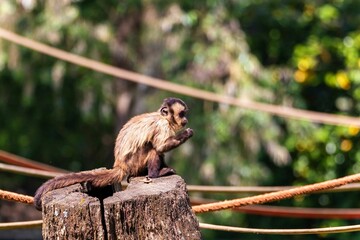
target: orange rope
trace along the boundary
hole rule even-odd
[[[213,211],[217,211],[232,208],[244,206],[248,205],[261,204],[285,199],[300,195],[308,194],[314,192],[321,191],[338,187],[351,183],[360,181],[360,174],[354,174],[341,178],[335,179],[313,184],[275,192],[273,192],[255,196],[237,199],[213,203],[203,204],[196,206],[191,207],[195,213],[201,213]],[[0,199],[20,202],[28,204],[33,204],[33,197],[2,190],[0,190]]]
[[[0,161],[6,162],[6,163],[20,166],[25,167],[47,171],[63,173],[65,173],[68,171],[58,168],[42,163],[30,160],[8,152],[0,150]]]
[[[0,163],[0,171],[5,171],[18,174],[22,174],[24,175],[37,177],[49,179],[49,178],[53,178],[57,176],[61,175],[64,173],[59,173],[57,172],[40,170],[26,167],[22,167],[16,166]]]
[[[360,229],[360,225],[353,225],[334,227],[315,228],[305,229],[267,229],[247,228],[235,227],[218,225],[203,223],[199,223],[199,227],[203,229],[217,230],[222,231],[242,233],[262,234],[285,235],[294,235],[317,234],[326,234],[341,233],[359,231]]]
[[[269,193],[255,196],[237,199],[206,204],[199,205],[192,208],[195,213],[201,213],[213,211],[217,211],[236,207],[247,206],[245,205],[261,204],[285,199],[300,195],[308,194],[309,193],[324,190],[341,186],[347,184],[360,181],[360,174],[354,174],[346,177],[335,179],[314,184],[297,187],[291,189]]]
[[[25,195],[12,192],[1,190],[0,191],[0,199],[2,199],[10,201],[14,201],[23,203],[32,205],[34,200],[33,197]]]
[[[305,219],[303,218],[314,219],[360,219],[360,209],[356,208],[309,208],[289,207],[267,206],[259,206],[256,205],[252,206],[246,206],[239,208],[235,208],[234,211],[242,212],[248,214],[258,215],[265,216],[271,216],[291,218],[298,218]]]
[[[271,114],[293,119],[300,119],[320,123],[335,125],[343,125],[360,127],[360,123],[359,118],[340,115],[330,114],[304,110],[289,107],[253,102],[249,100],[243,100],[236,98],[222,95],[207,91],[173,83],[168,81],[143,75],[106,64],[64,51],[27,38],[1,28],[0,29],[0,37],[17,44],[70,63],[126,80],[150,86],[156,88],[193,97],[199,99],[237,106],[246,109],[261,111]]]
[[[311,208],[291,207],[255,205],[250,206],[244,206],[236,208],[232,208],[231,211],[239,212],[247,214],[257,215],[264,216],[281,217],[292,218],[297,218],[322,219],[360,219],[360,209],[356,208]],[[193,206],[208,203],[215,202],[214,200],[198,198],[190,198],[191,205]]]
[[[284,190],[295,188],[292,186],[218,186],[196,185],[187,185],[187,188],[188,192],[195,192],[216,193],[239,194],[244,194],[242,193],[251,194],[255,194],[266,193]],[[332,189],[328,189],[320,192],[340,192],[359,191],[360,189],[360,183],[352,183],[354,184],[350,184],[336,188]]]
[[[34,220],[32,221],[13,222],[5,223],[0,223],[0,230],[4,230],[21,229],[37,228],[41,228],[43,221],[41,220]]]

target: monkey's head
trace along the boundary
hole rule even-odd
[[[185,127],[188,122],[186,116],[188,109],[187,105],[181,99],[175,98],[165,98],[163,102],[159,111],[162,116],[167,119],[171,127],[173,127],[175,131],[180,131],[181,129]]]

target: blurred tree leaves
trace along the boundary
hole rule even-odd
[[[359,3],[355,1],[256,1],[112,1],[44,1],[38,0],[18,1],[2,0],[0,4],[0,25],[28,37],[77,54],[156,77],[242,99],[345,115],[358,116],[360,109],[360,64]],[[173,94],[126,82],[48,57],[0,39],[0,148],[33,159],[72,170],[77,170],[112,165],[112,148],[117,129],[132,115],[146,111],[155,111],[163,98]],[[301,185],[325,180],[358,172],[360,168],[359,129],[351,126],[345,127],[328,126],[273,117],[266,114],[199,100],[179,95],[190,105],[190,127],[195,128],[195,135],[189,142],[167,156],[167,160],[188,183],[219,185]],[[239,215],[226,212],[202,217],[206,220],[229,225],[273,228],[323,226],[340,222],[279,219]],[[301,206],[358,207],[357,193],[348,193],[345,202],[343,194],[317,194],[285,201],[278,204]],[[0,185],[7,188],[20,186],[34,190],[32,184],[20,178],[16,181],[4,180]],[[232,234],[204,231],[206,239],[231,238]],[[353,239],[354,234],[340,234],[336,239]],[[256,239],[257,236],[244,235],[242,239]],[[229,198],[234,196],[206,196],[213,198]]]

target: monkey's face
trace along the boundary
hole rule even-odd
[[[179,131],[185,127],[188,122],[186,116],[188,109],[186,105],[182,100],[174,98],[169,98],[165,99],[163,104],[160,110],[161,115],[167,119],[170,125],[175,131]]]

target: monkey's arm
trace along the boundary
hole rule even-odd
[[[193,136],[193,130],[189,128],[188,128],[181,133],[175,136],[171,137],[168,138],[165,142],[165,143],[155,148],[158,153],[164,153],[169,151],[177,147]]]
[[[147,165],[148,167],[148,176],[151,178],[155,178],[175,173],[175,170],[167,166],[164,161],[164,153],[173,149],[177,147],[183,143],[190,138],[193,134],[193,130],[189,128],[176,136],[170,137],[165,141],[165,143],[157,147],[153,150],[154,151],[149,153],[149,157]]]

